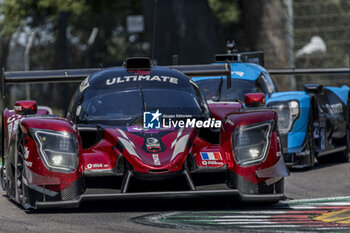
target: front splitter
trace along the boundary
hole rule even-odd
[[[181,198],[192,198],[196,197],[200,198],[213,197],[234,196],[239,198],[243,202],[275,202],[286,199],[283,194],[245,194],[241,193],[237,190],[213,190],[191,191],[183,191],[161,192],[146,192],[130,193],[96,194],[83,194],[74,200],[64,201],[37,202],[36,201],[35,209],[41,209],[64,208],[75,208],[79,207],[82,202],[89,201],[99,201],[103,200],[106,201],[132,199],[138,200],[143,199],[149,199],[154,198],[158,199]]]

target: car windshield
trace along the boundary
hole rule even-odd
[[[158,88],[156,89],[147,88],[143,89],[139,88],[140,89],[118,90],[113,90],[106,92],[97,93],[91,97],[87,97],[82,103],[81,108],[78,112],[79,118],[83,121],[112,121],[121,124],[129,125],[142,117],[144,111],[156,111],[159,109],[159,113],[170,115],[177,114],[190,115],[193,117],[203,117],[205,114],[205,110],[195,94],[188,91],[163,89]]]
[[[195,82],[202,91],[203,94],[207,100],[222,101],[227,101],[244,100],[245,94],[250,93],[259,93],[262,91],[256,87],[255,82],[250,80],[236,79],[231,79],[231,88],[227,90],[226,78],[216,78],[214,79],[203,79]]]

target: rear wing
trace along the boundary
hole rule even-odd
[[[304,68],[292,69],[294,68],[288,69],[270,69],[266,71],[268,71],[270,75],[317,75],[315,74],[321,75],[332,74],[337,75],[341,75],[350,74],[350,67],[337,67],[335,68]]]
[[[10,84],[31,83],[51,83],[74,82],[80,82],[90,75],[100,70],[101,69],[78,69],[56,70],[51,70],[29,71],[14,71],[6,72],[3,68],[1,71],[1,93],[4,99],[5,97],[5,86]]]
[[[213,65],[209,64],[205,65],[187,65],[169,66],[169,68],[175,69],[181,72],[190,77],[196,77],[217,76],[224,76],[231,77],[231,67],[229,62],[224,63],[226,64]]]
[[[0,75],[1,79],[0,85],[1,83],[1,94],[5,99],[5,86],[10,84],[33,83],[54,83],[81,82],[90,75],[102,69],[78,69],[56,70],[28,71],[14,71],[6,72],[3,68]],[[191,65],[173,66],[169,66],[169,68],[175,69],[181,72],[190,77],[220,76],[225,76],[230,77],[231,71],[229,62],[219,65]],[[227,87],[230,88],[231,86],[231,78],[227,78]],[[138,61],[144,62],[139,57]],[[138,69],[134,67],[133,69]]]
[[[181,72],[190,77],[198,77],[219,76],[226,76],[227,85],[227,89],[231,88],[231,66],[229,61],[225,61],[227,62],[224,64],[214,65],[210,64],[202,65],[187,65],[169,66],[169,68],[175,69]]]
[[[227,54],[216,54],[214,57],[215,62],[224,62],[228,60],[229,61],[233,62],[237,62],[254,63],[259,65],[264,66],[264,52],[262,51],[256,51],[252,52],[235,52]]]

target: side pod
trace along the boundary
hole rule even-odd
[[[22,202],[23,206],[36,207],[36,202],[55,201],[66,201],[74,199],[84,192],[85,190],[82,174],[83,174],[83,169],[82,148],[79,134],[74,125],[66,119],[49,117],[35,117],[23,119],[20,124],[20,131],[18,139],[18,157],[14,159],[18,161],[23,165],[16,168],[17,174],[21,174],[23,183],[20,192],[24,194],[22,200],[16,200]]]
[[[283,177],[288,176],[289,173],[285,165],[281,151],[281,147],[276,125],[277,115],[274,111],[250,111],[252,112],[236,113],[229,114],[225,117],[223,126],[224,130],[221,141],[224,145],[225,149],[230,155],[228,166],[229,173],[228,184],[233,188],[240,187],[244,187],[243,193],[255,194],[262,193],[283,193]]]

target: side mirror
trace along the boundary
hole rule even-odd
[[[245,97],[244,102],[246,107],[260,107],[265,106],[266,102],[265,94],[261,93],[249,93],[245,95]]]
[[[319,84],[305,84],[304,87],[305,92],[308,94],[312,93],[313,94],[322,94],[323,92],[323,85]]]
[[[15,105],[14,106],[15,113],[19,115],[23,115],[36,114],[37,112],[37,105],[36,101],[30,100],[24,100],[20,101],[16,101]]]

